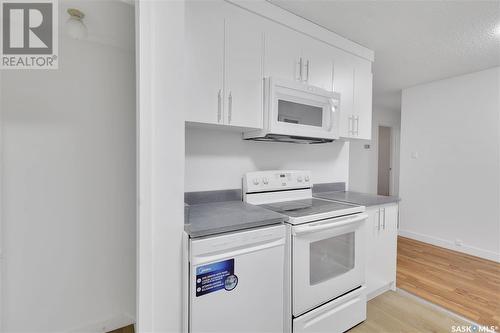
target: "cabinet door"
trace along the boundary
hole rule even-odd
[[[224,99],[223,84],[224,35],[224,18],[221,10],[223,3],[219,1],[194,1],[185,2],[185,33],[186,41],[185,66],[187,89],[190,95],[186,96],[186,121],[216,124],[223,122],[223,103]]]
[[[299,33],[271,22],[266,25],[267,32],[266,34],[265,51],[265,63],[264,72],[266,77],[270,76],[290,80],[301,80],[301,75],[303,68],[301,65],[301,57],[303,62],[303,58],[301,52],[301,43],[304,37]]]
[[[367,293],[368,295],[380,288],[382,279],[378,265],[378,253],[379,225],[379,211],[378,207],[370,207],[365,211],[369,216],[366,223],[367,244],[366,249],[367,249],[366,256],[366,279]]]
[[[262,128],[263,124],[263,64],[264,32],[260,18],[228,3],[226,9],[226,56],[225,69],[226,75],[225,124],[253,128]]]
[[[396,279],[397,248],[397,232],[398,210],[398,205],[394,204],[394,205],[385,206],[381,207],[381,217],[383,220],[383,231],[379,240],[380,245],[379,260],[380,270],[383,281],[387,284],[394,283]]]
[[[355,131],[355,137],[357,138],[371,140],[372,120],[372,84],[373,76],[371,70],[371,62],[363,60],[355,66],[354,75],[354,113],[356,118]]]
[[[324,43],[311,38],[308,38],[303,46],[304,63],[303,66],[303,80],[309,84],[324,89],[331,92],[333,88],[333,81],[332,77],[333,73],[333,60],[332,47]]]
[[[340,137],[349,138],[353,137],[353,115],[354,71],[354,64],[351,56],[340,50],[332,48],[333,56],[333,91],[340,93]]]

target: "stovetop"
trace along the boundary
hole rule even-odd
[[[350,204],[314,198],[303,199],[263,204],[260,206],[290,217],[288,221],[289,223],[296,224],[314,221],[329,218],[347,215],[357,213],[364,211],[364,207]]]

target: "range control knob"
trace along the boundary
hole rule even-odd
[[[264,177],[263,180],[263,184],[266,184],[266,186],[269,182],[267,177]]]
[[[308,175],[305,176],[305,181],[308,182],[309,182],[310,179]]]
[[[259,180],[260,179],[256,178],[254,179],[253,180],[253,184],[255,185],[259,185]]]
[[[298,176],[297,179],[298,182],[302,182],[303,178],[302,180],[302,176]]]

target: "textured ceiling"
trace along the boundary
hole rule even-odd
[[[500,65],[500,34],[494,32],[500,30],[500,1],[370,1],[268,0],[272,3],[322,26],[336,33],[375,51],[374,76],[374,105],[395,110],[400,110],[400,92],[402,88],[484,69]]]

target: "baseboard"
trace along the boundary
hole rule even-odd
[[[99,333],[108,332],[124,327],[128,326],[135,323],[135,319],[127,313],[123,313],[111,317],[107,319],[90,323],[75,329],[69,330],[68,333]]]
[[[500,263],[500,253],[496,253],[492,251],[482,249],[466,245],[458,246],[453,242],[448,240],[413,232],[403,230],[399,230],[398,233],[400,236],[416,240],[455,251],[460,252],[474,256]]]
[[[391,285],[392,284],[388,284],[386,285],[381,287],[368,293],[367,294],[367,301],[368,301],[390,290],[392,290]]]

